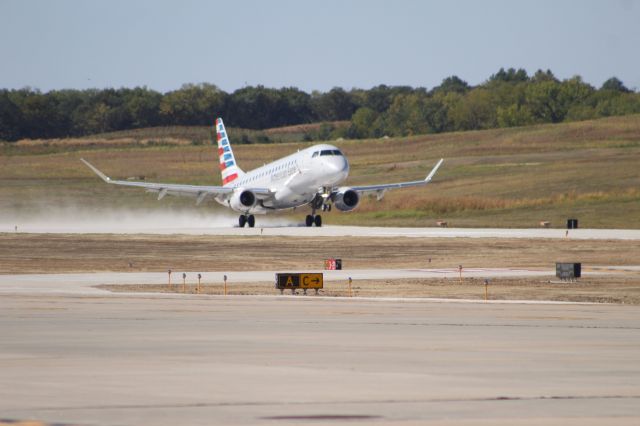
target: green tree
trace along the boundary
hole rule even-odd
[[[403,94],[410,94],[419,91],[425,93],[427,92],[422,88],[414,89],[408,86],[393,86],[379,85],[363,92],[361,96],[362,100],[359,102],[364,106],[369,108],[379,113],[386,111],[390,106],[396,96]]]
[[[457,93],[453,92],[446,95],[438,94],[427,98],[423,100],[422,106],[424,118],[428,125],[428,132],[438,133],[447,131],[452,127],[449,118],[449,108],[446,102],[447,96],[457,95]]]
[[[93,105],[88,112],[85,118],[86,122],[85,126],[89,133],[103,133],[112,130],[110,126],[110,117],[113,109],[104,103],[100,102]]]
[[[442,81],[440,85],[433,88],[432,93],[445,92],[443,93],[453,92],[463,94],[467,92],[471,89],[467,82],[454,75],[446,78]]]
[[[124,101],[124,107],[131,120],[131,127],[136,128],[151,127],[160,125],[163,122],[160,114],[160,108],[162,100],[162,95],[156,91],[150,90],[145,87],[137,87],[133,89],[126,91]]]
[[[222,113],[224,109],[226,98],[226,94],[220,90],[215,85],[204,83],[199,84],[185,84],[178,90],[167,93],[162,99],[159,106],[160,112],[166,122],[175,125],[208,125],[212,123],[214,119]]]
[[[578,120],[591,118],[595,115],[595,111],[592,100],[592,96],[596,90],[590,85],[583,82],[581,76],[574,76],[573,78],[566,80],[561,83],[561,89],[559,95],[559,101],[563,104],[563,108],[566,112],[564,118],[565,121]]]
[[[640,94],[636,93],[621,93],[617,96],[606,96],[606,92],[611,93],[611,91],[601,92],[601,96],[598,100],[597,104],[595,108],[597,115],[603,117],[625,115],[629,114],[640,113]]]
[[[550,81],[558,82],[559,81],[549,69],[545,71],[538,69],[535,73],[531,78],[531,81],[535,83]]]
[[[333,88],[328,93],[322,94],[315,92],[312,95],[312,103],[315,115],[319,120],[324,121],[349,120],[358,107],[353,96],[341,88]]]
[[[500,70],[489,78],[489,82],[506,82],[510,83],[523,82],[527,82],[529,79],[526,70],[521,68],[517,70],[513,68],[509,68],[509,69],[505,71],[504,68],[500,68]]]
[[[486,129],[496,127],[497,123],[496,108],[490,91],[483,88],[477,88],[472,90],[464,97],[463,101],[457,104],[450,112],[450,116],[457,130],[467,130]]]
[[[625,93],[629,93],[630,91],[623,83],[621,80],[614,76],[605,81],[601,86],[600,90],[608,90],[612,91]]]
[[[208,83],[182,85],[180,89],[163,94],[142,87],[113,89],[62,90],[43,93],[36,89],[0,90],[0,139],[43,138],[77,136],[100,132],[163,125],[210,125],[216,116],[223,116],[229,126],[256,129],[322,121],[350,120],[350,126],[333,126],[328,123],[308,138],[326,139],[340,136],[359,137],[375,137],[383,135],[400,135],[514,126],[545,122],[553,123],[640,112],[640,94],[630,90],[616,77],[610,78],[597,90],[577,76],[560,82],[550,70],[538,70],[530,78],[524,69],[501,68],[481,85],[474,88],[456,76],[447,77],[431,91],[418,87],[378,85],[368,90],[360,89],[345,90],[337,87],[327,92],[306,93],[294,87],[276,89],[260,86],[243,88],[229,94]]]
[[[353,114],[349,131],[349,136],[352,138],[363,138],[380,137],[380,129],[376,129],[376,122],[378,118],[378,112],[366,107],[361,107]]]
[[[8,90],[4,89],[0,91],[0,140],[13,141],[21,138],[23,134],[23,130],[21,127],[24,121],[20,108],[13,101]]]
[[[530,111],[536,122],[549,122],[554,123],[561,122],[567,113],[567,109],[561,99],[561,84],[553,80],[541,80],[527,86],[525,94],[526,98],[526,104]]]
[[[55,98],[47,94],[43,94],[38,90],[31,90],[27,88],[14,92],[12,97],[15,104],[19,106],[21,113],[22,122],[20,126],[22,131],[21,137],[28,138],[47,138],[64,136],[64,119],[59,109]]]
[[[305,92],[293,87],[279,89],[279,93],[278,110],[276,111],[277,117],[276,117],[278,125],[289,125],[314,122],[316,118],[314,114],[311,102],[311,96]]]
[[[448,113],[451,105],[456,105],[461,95],[455,92],[445,93],[441,92],[433,96],[429,96],[422,92],[418,92],[410,94],[396,96],[391,106],[380,118],[378,127],[382,130],[379,132],[395,136],[402,136],[438,132],[444,131],[449,128],[449,117]]]
[[[529,125],[534,123],[534,118],[530,110],[524,105],[513,104],[506,107],[498,107],[496,112],[497,114],[497,123],[499,127],[512,127]]]

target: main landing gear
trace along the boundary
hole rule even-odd
[[[321,227],[322,225],[322,219],[321,215],[307,215],[306,217],[305,224],[307,227],[311,227],[315,224],[316,227]]]
[[[254,215],[240,215],[239,218],[239,227],[242,228],[247,224],[252,229],[255,225],[255,219]]]

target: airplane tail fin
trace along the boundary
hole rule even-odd
[[[217,141],[219,160],[219,166],[221,173],[223,186],[229,186],[238,178],[245,174],[237,165],[229,140],[228,136],[221,118],[217,118],[215,122]]]

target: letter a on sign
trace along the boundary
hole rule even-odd
[[[293,278],[291,275],[287,277],[287,281],[286,285],[289,286],[293,286]]]

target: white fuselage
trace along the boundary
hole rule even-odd
[[[240,189],[245,188],[266,188],[274,195],[258,203],[249,210],[236,210],[243,213],[262,214],[275,210],[295,208],[309,203],[323,187],[329,188],[337,186],[347,178],[349,171],[349,165],[347,159],[336,146],[325,144],[320,144],[297,152],[245,173],[233,182],[229,187]],[[224,205],[228,206],[228,197],[218,196],[215,200]]]

